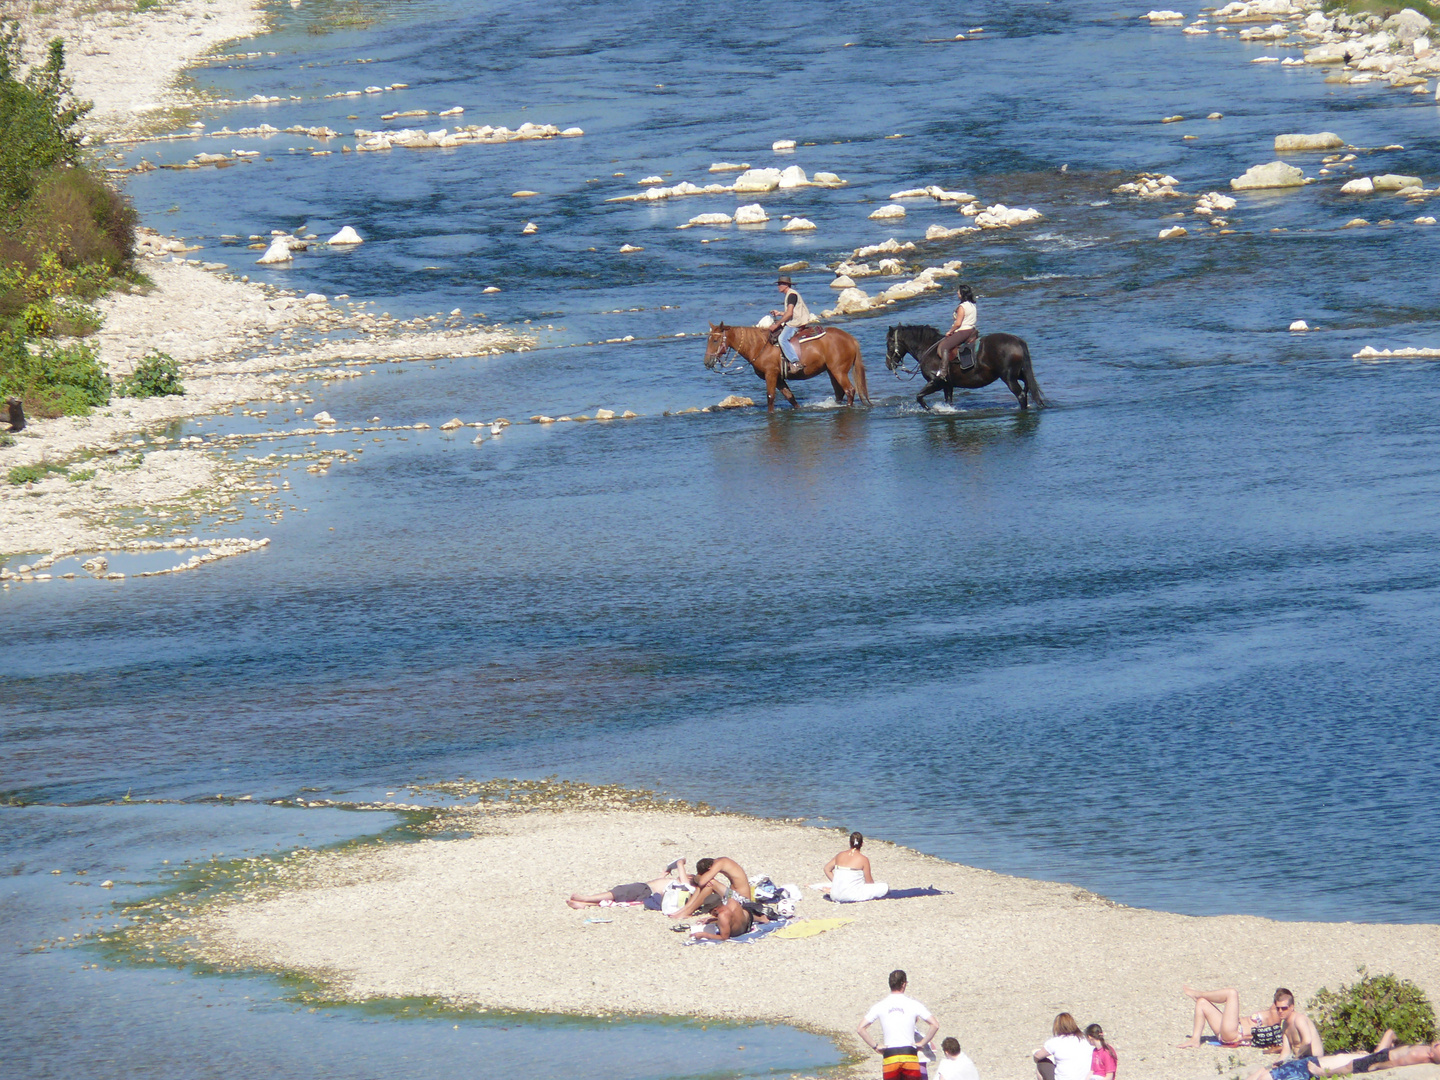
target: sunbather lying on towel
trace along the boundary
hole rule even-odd
[[[753,903],[743,905],[738,898],[732,896],[714,909],[713,915],[715,926],[714,931],[707,930],[691,934],[695,940],[725,941],[749,932],[756,923],[763,923],[771,921],[764,915],[755,913]]]
[[[1349,1053],[1295,1058],[1270,1067],[1257,1070],[1247,1080],[1310,1080],[1314,1078],[1367,1073],[1414,1065],[1433,1063],[1440,1064],[1440,1043],[1395,1046],[1396,1033],[1388,1030],[1371,1053]]]
[[[654,893],[663,892],[670,883],[677,882],[694,886],[695,878],[685,872],[685,860],[681,858],[671,863],[666,869],[665,875],[648,882],[638,882],[616,886],[605,892],[589,895],[573,894],[566,903],[574,909],[598,906],[605,902],[622,903],[643,902]]]

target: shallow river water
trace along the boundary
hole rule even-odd
[[[167,864],[384,831],[388,817],[195,802],[216,795],[370,797],[423,778],[547,775],[648,786],[740,810],[839,824],[977,866],[1082,885],[1128,904],[1199,914],[1242,912],[1292,919],[1433,922],[1440,918],[1436,786],[1440,392],[1433,361],[1352,361],[1359,348],[1440,345],[1439,237],[1401,199],[1340,197],[1338,181],[1239,200],[1230,234],[1154,239],[1194,198],[1141,202],[1110,192],[1140,170],[1172,173],[1193,197],[1272,157],[1277,132],[1333,130],[1362,148],[1362,170],[1436,176],[1437,108],[1429,95],[1325,84],[1322,70],[1249,64],[1267,49],[1137,22],[1144,9],[1083,2],[876,7],[798,2],[784,6],[398,4],[371,26],[334,29],[323,6],[279,7],[277,32],[239,47],[278,54],[198,73],[222,97],[296,93],[306,101],[202,113],[207,124],[383,128],[381,112],[463,106],[465,123],[580,125],[584,138],[414,152],[311,156],[306,136],[143,144],[125,155],[163,163],[239,147],[273,158],[228,169],[140,174],[127,187],[149,225],[204,239],[199,256],[304,292],[345,293],[400,316],[461,309],[538,332],[541,348],[524,354],[401,365],[309,392],[343,423],[382,416],[388,424],[634,409],[635,421],[514,427],[479,444],[437,431],[327,441],[367,448],[360,464],[292,477],[295,513],[226,527],[272,545],[191,574],[145,580],[60,582],[8,592],[0,690],[5,936],[0,982],[25,1008],[0,1023],[0,1041],[29,1076],[210,1075],[245,1063],[278,1075],[361,1076],[465,1069],[498,1077],[515,1031],[556,1066],[601,1061],[613,1077],[788,1072],[837,1060],[827,1041],[786,1030],[484,1022],[294,1011],[281,986],[124,966],[80,970],[102,956],[30,949],[120,917],[109,902],[158,890]],[[882,363],[888,324],[945,322],[954,301],[942,292],[844,323],[864,346],[873,408],[835,409],[826,388],[802,383],[799,412],[661,415],[763,389],[751,375],[702,368],[705,321],[753,322],[775,303],[774,268],[807,259],[796,281],[816,308],[829,305],[827,262],[890,236],[920,242],[918,264],[964,259],[986,329],[1022,334],[1052,408],[1022,416],[998,383],[927,415]],[[611,204],[649,174],[704,184],[722,160],[838,172],[847,187]],[[925,227],[965,221],[944,204],[911,201],[900,222],[867,219],[891,192],[932,183],[1045,214],[1018,229],[925,245]],[[268,271],[221,237],[302,225],[321,235],[352,224],[368,242]],[[774,219],[763,229],[673,227],[753,200]],[[235,415],[184,429],[251,431],[267,422]],[[335,101],[323,94],[400,82],[407,90]],[[780,214],[810,217],[815,233],[782,234]],[[84,885],[103,876],[119,886],[102,904]],[[1357,214],[1394,225],[1341,230]]]

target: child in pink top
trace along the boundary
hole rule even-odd
[[[1112,1046],[1107,1042],[1101,1025],[1093,1023],[1086,1028],[1085,1035],[1094,1048],[1091,1065],[1091,1080],[1114,1080],[1118,1064],[1118,1056]]]

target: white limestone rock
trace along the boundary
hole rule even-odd
[[[738,207],[733,216],[735,223],[744,225],[755,224],[763,224],[769,220],[768,216],[762,206],[758,204],[749,204]]]
[[[364,242],[354,228],[347,225],[329,239],[327,243],[332,246],[358,245]]]
[[[641,179],[638,183],[643,186],[656,185],[660,185],[664,183],[663,177],[656,175],[652,175]]]
[[[761,193],[775,190],[780,186],[781,170],[773,168],[762,168],[758,169],[748,169],[735,179],[733,190],[738,193]]]
[[[977,227],[962,226],[951,229],[937,223],[928,227],[924,237],[928,241],[943,240],[953,238],[973,232],[978,231]]]
[[[796,217],[789,221],[782,229],[783,232],[795,232],[815,230],[817,228],[814,222],[808,219],[801,217]]]
[[[326,411],[321,410],[312,416],[312,422],[321,425],[330,425],[336,423],[335,419]]]
[[[844,186],[846,182],[840,178],[837,174],[822,171],[815,173],[811,179],[811,183],[816,186],[831,187],[837,187]]]
[[[1381,27],[1388,32],[1402,45],[1408,46],[1417,38],[1427,34],[1431,27],[1431,21],[1425,16],[1412,8],[1406,8],[1385,20]]]
[[[1158,10],[1153,10],[1141,17],[1149,20],[1152,24],[1157,23],[1181,21],[1186,17],[1183,13],[1171,10],[1163,9]]]
[[[1274,149],[1278,153],[1334,149],[1344,145],[1344,140],[1331,131],[1311,134],[1294,133],[1277,135],[1274,140]]]
[[[1241,176],[1230,181],[1231,190],[1248,190],[1295,187],[1305,184],[1305,177],[1300,169],[1279,161],[1269,163],[1255,166],[1249,169]]]
[[[891,203],[877,209],[867,216],[873,220],[881,220],[902,218],[906,216],[906,212],[904,207],[896,203]]]
[[[802,168],[797,165],[793,165],[781,171],[778,187],[782,189],[791,189],[809,186],[810,181]]]
[[[1370,177],[1360,177],[1349,181],[1341,187],[1341,193],[1352,194],[1369,194],[1375,190],[1375,186]]]
[[[707,213],[694,216],[686,223],[676,227],[681,229],[699,226],[715,226],[732,224],[733,219],[731,215],[723,213]]]
[[[455,430],[465,425],[457,416],[440,425],[440,430],[445,431]]]
[[[538,232],[538,225],[532,221],[528,221],[521,231],[523,235],[532,235]]]
[[[772,151],[778,152],[793,151],[797,143],[793,140],[777,140],[772,143]]]
[[[726,410],[756,406],[754,400],[748,397],[731,394],[711,407],[716,410]]]
[[[640,252],[644,250],[643,246],[638,246],[627,243],[618,248],[620,253],[633,253]]]
[[[1371,178],[1376,191],[1397,191],[1410,187],[1423,187],[1422,178],[1397,174],[1385,174]]]
[[[708,171],[712,173],[717,173],[729,171],[744,171],[748,170],[752,167],[747,163],[716,162],[711,164]]]
[[[1292,321],[1289,327],[1289,331],[1294,332],[1304,332],[1310,329],[1306,321],[1302,319]]]
[[[293,257],[286,237],[281,236],[275,238],[262,256],[257,260],[257,264],[266,265],[278,264],[292,261]]]
[[[842,290],[837,300],[834,311],[840,314],[851,314],[865,311],[873,306],[871,298],[862,290],[858,288],[853,287]]]
[[[1188,235],[1187,229],[1179,225],[1161,230],[1158,234],[1158,238],[1163,240],[1174,238],[1181,238]]]
[[[981,229],[1008,228],[1041,218],[1042,214],[1033,208],[1021,209],[1008,207],[998,203],[986,208],[974,216],[975,225]]]
[[[841,274],[836,277],[830,284],[830,288],[840,290],[847,289],[855,287],[855,282],[849,275]]]
[[[567,138],[579,137],[584,135],[583,129],[576,127],[572,127],[564,129],[560,132],[560,136]]]

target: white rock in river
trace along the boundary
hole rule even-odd
[[[1375,186],[1372,180],[1368,177],[1360,177],[1349,181],[1343,185],[1340,189],[1342,193],[1353,194],[1371,193],[1375,190]]]
[[[772,151],[785,151],[794,150],[797,143],[793,140],[777,140],[772,143]]]
[[[1163,10],[1153,10],[1141,17],[1153,22],[1170,22],[1183,20],[1185,17],[1183,13],[1177,11],[1161,9]]]
[[[1345,142],[1334,132],[1321,132],[1312,134],[1293,133],[1277,135],[1274,141],[1274,148],[1277,153],[1331,149],[1343,146]]]
[[[457,429],[465,425],[458,417],[456,417],[440,425],[441,431],[448,431]]]
[[[822,171],[815,173],[811,179],[811,183],[816,186],[835,187],[842,186],[846,183],[836,174]]]
[[[1165,239],[1185,237],[1189,234],[1183,226],[1174,226],[1169,228],[1161,230],[1158,235],[1158,239]]]
[[[789,221],[782,229],[782,231],[789,232],[794,232],[815,230],[816,226],[814,222],[802,217],[796,217]]]
[[[331,246],[352,245],[357,245],[364,242],[353,227],[346,225],[326,242]]]
[[[737,208],[733,217],[736,224],[759,224],[767,222],[769,219],[763,207],[758,204],[747,204]]]
[[[1306,321],[1302,319],[1292,321],[1288,329],[1292,332],[1302,332],[1310,329]]]
[[[782,189],[789,189],[809,186],[809,180],[802,168],[797,165],[792,165],[781,172],[778,187]]]
[[[1230,185],[1233,190],[1243,190],[1294,187],[1303,185],[1306,181],[1300,169],[1279,161],[1269,163],[1252,167],[1240,177],[1231,180]]]
[[[904,207],[895,203],[891,203],[877,209],[867,216],[873,220],[877,220],[901,218],[906,216],[906,212]]]
[[[538,232],[538,226],[532,221],[526,223],[522,230],[522,235],[532,235]]]
[[[855,283],[853,279],[847,275],[841,274],[834,279],[830,284],[830,288],[841,290],[855,287]]]
[[[632,245],[627,243],[618,248],[620,253],[633,253],[640,252],[645,249],[641,246]]]
[[[266,265],[282,263],[292,261],[293,257],[286,238],[282,236],[274,239],[264,254],[257,260],[258,264]]]
[[[733,186],[733,191],[746,193],[757,192],[766,192],[774,190],[780,186],[781,170],[772,168],[748,169],[737,177]]]
[[[869,296],[861,289],[852,287],[843,290],[837,299],[835,311],[841,314],[847,314],[865,311],[873,305]]]
[[[1396,191],[1410,187],[1423,187],[1422,178],[1397,174],[1385,174],[1371,178],[1376,191]]]
[[[313,422],[319,424],[332,424],[336,423],[333,417],[326,411],[322,411],[315,414],[312,418]]]
[[[582,128],[577,127],[571,127],[561,131],[560,133],[561,137],[569,138],[583,136],[584,133]]]
[[[705,213],[691,218],[685,225],[676,228],[684,228],[696,226],[712,226],[730,224],[733,220],[731,215],[723,213]]]

